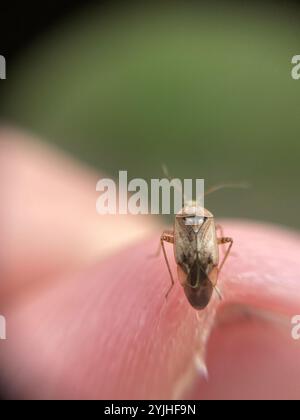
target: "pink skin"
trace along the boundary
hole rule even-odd
[[[221,303],[215,294],[207,309],[197,313],[188,303],[178,281],[165,303],[164,296],[170,281],[162,255],[158,259],[148,258],[156,249],[162,227],[150,217],[101,217],[96,215],[95,208],[97,175],[53,151],[20,137],[17,133],[3,131],[0,137],[1,197],[5,197],[1,210],[1,243],[7,245],[0,252],[2,274],[0,288],[0,313],[7,318],[7,341],[0,341],[1,381],[9,395],[27,398],[109,398],[113,399],[226,398],[300,398],[300,342],[291,338],[291,317],[300,313],[300,236],[281,228],[250,222],[222,221],[225,235],[234,237],[233,251],[222,271],[218,284],[224,298]],[[176,270],[171,245],[167,244],[171,267],[176,277]],[[204,359],[209,372],[206,376]]]

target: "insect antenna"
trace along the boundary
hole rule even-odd
[[[172,179],[170,175],[167,167],[166,164],[162,163],[161,166],[164,175],[171,183]],[[175,183],[175,187],[174,187],[177,191],[181,193],[182,199],[182,208],[184,208],[184,205],[186,201],[186,197],[185,195],[182,186],[180,189]]]
[[[251,185],[247,183],[226,183],[224,184],[220,184],[210,187],[204,194],[205,196],[210,194],[216,191],[226,188],[236,188],[247,189],[251,187]]]

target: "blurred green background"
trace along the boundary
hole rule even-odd
[[[137,7],[120,9],[104,14],[92,7],[58,26],[22,56],[10,72],[5,85],[2,119],[29,129],[111,176],[116,176],[119,170],[128,169],[129,177],[152,178],[162,177],[161,162],[166,163],[172,176],[184,178],[204,178],[207,186],[222,182],[249,182],[253,187],[248,190],[223,190],[206,199],[206,206],[218,217],[237,217],[263,220],[300,228],[300,199],[298,190],[300,145],[298,137],[300,132],[300,82],[291,78],[291,57],[300,53],[300,28],[293,11],[253,6],[239,8],[235,5],[207,7],[184,4],[179,5],[169,2],[169,6]]]

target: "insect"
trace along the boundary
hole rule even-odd
[[[221,295],[217,287],[217,282],[219,274],[230,252],[233,243],[233,239],[229,237],[224,237],[222,227],[215,224],[214,216],[211,212],[204,208],[199,207],[196,202],[191,201],[183,206],[180,212],[176,214],[173,230],[164,230],[160,239],[160,245],[159,252],[162,249],[170,277],[171,283],[166,295],[167,298],[175,283],[168,259],[165,247],[165,242],[173,244],[174,254],[177,265],[177,269],[178,279],[184,290],[186,296],[189,302],[195,309],[200,310],[204,309],[210,301],[214,289],[221,299]],[[226,184],[213,187],[205,193],[206,195],[224,187],[234,187],[238,186]],[[219,260],[219,245],[227,245],[227,248],[221,262]],[[219,230],[221,236],[216,236]]]

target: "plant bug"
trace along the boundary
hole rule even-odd
[[[198,215],[200,209],[196,207],[196,203],[192,202],[182,208],[175,218],[174,227],[172,231],[164,231],[161,236],[160,242],[171,280],[171,285],[166,295],[166,299],[175,284],[165,248],[165,241],[173,244],[179,282],[183,287],[185,294],[189,302],[195,309],[200,310],[205,308],[208,304],[211,298],[214,288],[221,297],[217,287],[218,276],[230,252],[233,243],[233,239],[222,235],[218,238],[216,232],[219,228],[222,232],[221,226],[215,224],[214,218],[213,214],[206,209],[203,209],[203,217]],[[218,244],[229,244],[221,263],[219,264],[219,253]]]
[[[219,274],[229,254],[233,244],[233,239],[229,237],[224,237],[222,227],[215,224],[214,217],[212,213],[206,209],[198,206],[196,202],[192,202],[184,204],[180,212],[176,214],[173,230],[166,230],[161,234],[159,251],[162,249],[170,277],[171,285],[166,294],[167,298],[175,283],[168,259],[165,247],[165,242],[173,244],[174,255],[177,266],[178,279],[184,290],[186,296],[192,307],[198,310],[204,309],[210,301],[214,289],[221,300],[221,294],[217,287],[217,282]],[[208,190],[205,195],[226,187],[247,187],[247,185],[227,184],[215,186]],[[219,260],[219,245],[228,244],[227,248],[221,262]],[[220,237],[216,236],[219,229]]]

